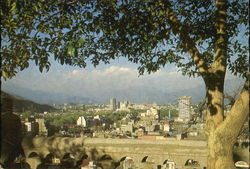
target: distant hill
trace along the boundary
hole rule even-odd
[[[42,113],[46,111],[48,111],[48,112],[56,110],[55,108],[49,105],[45,104],[42,105],[26,99],[18,96],[12,95],[3,91],[1,91],[1,98],[9,98],[13,99],[14,108],[14,112],[20,113],[24,111],[32,111],[38,113]],[[3,101],[2,104],[5,104]]]
[[[192,96],[191,103],[195,104],[203,101],[205,96],[205,85],[202,83],[194,85],[195,86],[183,89],[181,87],[177,90],[168,89],[167,83],[166,85],[166,89],[163,87],[158,87],[161,85],[153,85],[145,83],[136,85],[131,87],[124,86],[123,88],[119,89],[116,88],[108,90],[97,88],[91,92],[87,92],[83,90],[79,90],[78,93],[73,93],[66,91],[47,91],[25,87],[14,81],[9,81],[1,86],[4,91],[16,95],[21,96],[25,98],[33,101],[40,104],[55,104],[72,103],[91,104],[95,103],[100,104],[109,104],[109,100],[111,97],[115,97],[117,101],[123,101],[128,100],[134,103],[141,103],[148,104],[156,102],[158,104],[177,103],[180,96]],[[226,80],[225,85],[225,92],[230,95],[234,95],[234,91],[238,89],[244,82],[244,80],[236,77],[232,77]],[[185,84],[176,83],[176,85],[185,86]]]
[[[18,84],[11,83],[7,85],[9,86],[4,85],[2,86],[5,92],[21,96],[25,98],[33,101],[40,104],[55,104],[74,103],[81,103],[85,104],[100,103],[98,102],[99,100],[98,99],[81,96],[76,96],[69,94],[60,93],[54,92],[49,92],[38,90],[32,90],[32,89],[19,86]]]

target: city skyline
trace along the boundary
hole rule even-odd
[[[92,103],[108,103],[110,97],[115,97],[119,100],[130,100],[137,103],[151,103],[156,102],[162,104],[168,102],[177,102],[177,97],[184,95],[190,95],[193,99],[194,102],[199,102],[204,98],[205,92],[205,87],[202,80],[198,77],[194,78],[182,75],[177,68],[172,66],[163,68],[155,73],[149,74],[145,73],[144,75],[139,76],[136,64],[131,64],[124,60],[117,60],[108,65],[103,64],[95,69],[90,67],[86,69],[81,69],[76,67],[62,66],[55,62],[52,63],[51,70],[46,73],[40,73],[37,67],[33,65],[28,69],[18,73],[17,76],[2,82],[2,90],[40,103],[60,103],[73,101],[67,99],[74,96],[76,100],[83,100]],[[243,84],[243,80],[228,73],[225,79],[231,83],[226,83],[225,90],[231,94]]]

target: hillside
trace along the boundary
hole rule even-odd
[[[42,105],[26,99],[21,97],[12,95],[3,91],[1,91],[1,98],[9,98],[13,99],[14,108],[14,112],[20,113],[24,111],[32,111],[38,113],[42,113],[46,111],[48,111],[48,112],[56,110],[55,108],[49,105],[45,104]],[[2,104],[5,104],[3,101]]]

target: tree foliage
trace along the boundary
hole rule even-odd
[[[41,72],[45,69],[49,71],[51,59],[55,60],[62,64],[85,67],[87,62],[91,62],[95,66],[101,62],[109,63],[109,60],[118,57],[127,57],[128,60],[139,64],[139,72],[142,73],[145,71],[154,72],[163,67],[168,63],[175,63],[184,74],[194,75],[199,74],[193,58],[188,56],[189,50],[189,45],[194,45],[198,50],[201,57],[208,65],[212,63],[214,58],[215,35],[216,27],[215,28],[216,17],[215,2],[210,0],[196,1],[198,0],[148,0],[144,1],[134,0],[95,0],[91,1],[75,0],[62,0],[56,1],[34,0],[9,0],[1,2],[1,33],[2,43],[1,47],[2,63],[1,73],[4,78],[11,78],[18,72],[28,67],[31,60],[38,66]],[[227,27],[228,43],[227,48],[228,50],[227,55],[228,67],[233,73],[245,76],[248,68],[248,47],[246,41],[242,40],[248,33],[248,1],[244,0],[229,0],[227,4],[228,8]],[[172,11],[179,15],[168,16]],[[176,23],[171,17],[179,19]]]

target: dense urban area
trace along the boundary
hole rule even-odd
[[[53,136],[61,136],[78,137],[82,136],[93,137],[116,138],[136,138],[159,139],[178,137],[178,138],[185,137],[199,139],[206,139],[203,131],[204,127],[204,120],[202,117],[201,105],[190,105],[190,97],[181,97],[178,104],[159,105],[155,104],[143,105],[145,104],[133,104],[128,101],[116,102],[115,98],[110,98],[110,105],[93,105],[75,104],[71,103],[62,105],[52,105],[56,108],[55,112],[45,112],[40,114],[30,111],[21,113],[20,116],[23,121],[23,126],[25,130],[25,135],[36,136],[34,135]]]
[[[18,114],[22,122],[22,126],[23,136],[28,137],[53,137],[86,138],[120,139],[141,140],[152,140],[156,141],[165,140],[169,141],[194,140],[206,141],[205,117],[204,104],[191,104],[191,97],[187,96],[178,97],[178,103],[174,104],[157,105],[156,103],[150,104],[136,104],[129,101],[119,101],[115,98],[110,98],[110,104],[86,104],[66,103],[62,105],[53,104],[53,109],[39,113],[31,106],[27,109]],[[83,169],[97,168],[104,165],[92,159],[85,154],[74,166]],[[127,169],[138,168],[137,165],[132,158],[126,157],[113,168]],[[248,146],[247,122],[235,146],[248,147]],[[65,159],[61,159],[52,154],[49,155],[51,165],[56,166],[65,165]],[[193,159],[188,159],[185,165],[188,168],[194,168],[198,169],[203,168],[199,163]],[[163,165],[158,165],[158,168],[172,169],[177,169],[174,161],[166,160]],[[230,103],[225,108],[225,117],[230,107]],[[66,158],[74,158],[73,154],[68,154]],[[239,166],[244,166],[245,162],[239,161]],[[104,155],[104,161],[112,158]],[[67,164],[71,169],[74,165]],[[141,162],[146,162],[146,156]],[[35,158],[38,155],[33,152]],[[155,164],[153,168],[157,168]],[[111,168],[109,166],[105,168]]]

